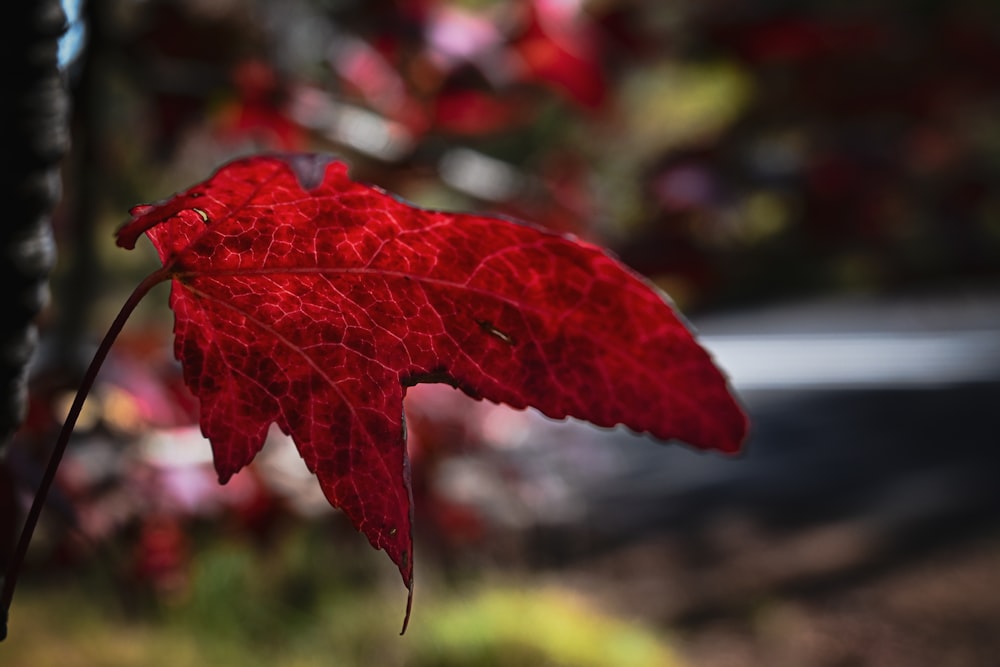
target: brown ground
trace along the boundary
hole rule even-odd
[[[995,667],[1000,664],[1000,533],[982,534],[885,558],[875,539],[860,537],[855,525],[787,537],[760,535],[747,525],[719,526],[711,556],[699,561],[689,546],[679,549],[675,540],[665,538],[636,544],[602,555],[574,569],[569,576],[577,586],[598,586],[593,592],[623,615],[651,619],[666,630],[689,664],[695,667]]]

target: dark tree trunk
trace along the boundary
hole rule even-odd
[[[12,549],[17,526],[15,485],[3,459],[4,448],[26,415],[28,367],[37,345],[38,332],[35,320],[48,302],[48,280],[57,256],[50,217],[61,194],[59,163],[69,148],[68,94],[58,61],[58,40],[65,30],[66,19],[59,0],[12,0],[4,3],[0,21],[1,68],[0,91],[0,212],[0,319],[0,566],[6,574],[7,558]],[[6,636],[6,608],[0,611],[0,641]]]
[[[69,147],[68,109],[69,103],[64,77],[58,66],[58,39],[65,30],[65,17],[59,0],[12,0],[4,4],[2,27],[3,65],[2,95],[0,102],[3,112],[0,188],[0,293],[4,296],[0,318],[0,451],[25,417],[27,366],[35,350],[38,334],[35,319],[47,303],[49,274],[55,261],[56,252],[51,223],[52,212],[61,194],[59,164]]]

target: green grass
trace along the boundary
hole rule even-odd
[[[406,595],[395,571],[381,563],[380,555],[367,549],[357,554],[337,550],[330,540],[306,532],[289,535],[264,552],[236,541],[210,541],[197,549],[185,595],[169,603],[109,586],[109,577],[86,572],[62,577],[57,581],[27,580],[18,592],[11,611],[10,636],[0,647],[0,664],[4,667],[135,667],[265,666],[410,667],[605,667],[671,667],[679,665],[666,644],[647,629],[613,617],[573,591],[522,583],[476,582],[445,587],[433,571],[420,573],[413,618],[406,636],[398,637]]]

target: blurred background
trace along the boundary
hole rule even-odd
[[[87,361],[127,294],[157,263],[149,245],[124,253],[111,240],[131,206],[164,198],[204,178],[229,158],[257,151],[325,151],[349,161],[354,179],[375,183],[422,206],[511,215],[600,243],[669,293],[732,380],[754,424],[746,452],[734,459],[470,400],[446,386],[421,385],[406,398],[417,525],[415,609],[406,637],[397,638],[406,596],[394,567],[328,506],[289,443],[276,434],[252,466],[220,488],[172,353],[165,288],[153,292],[129,323],[89,400],[32,548],[0,655],[8,665],[405,665],[712,666],[995,665],[1000,648],[1000,444],[995,426],[1000,403],[1000,6],[990,0],[840,2],[759,0],[65,0],[70,23],[61,56],[73,97],[72,142],[56,224],[59,261],[32,379],[30,413],[2,465],[10,493],[0,498],[0,548],[8,549]]]

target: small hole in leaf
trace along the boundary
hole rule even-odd
[[[483,320],[476,320],[476,322],[483,331],[492,336],[509,345],[513,346],[515,343],[513,336],[499,329],[489,321]]]

